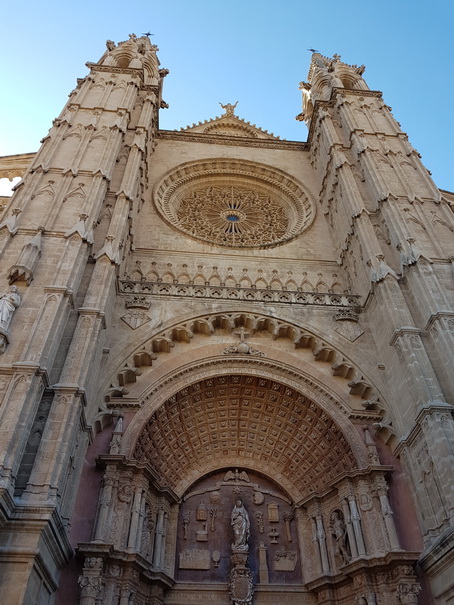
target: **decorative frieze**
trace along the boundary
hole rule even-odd
[[[291,304],[338,307],[349,307],[356,309],[360,304],[360,297],[356,295],[311,292],[291,291],[275,291],[266,289],[184,284],[166,284],[154,282],[138,282],[119,280],[119,286],[120,292],[126,294],[132,293],[159,296],[181,297],[233,300],[252,302],[270,302],[286,304]]]

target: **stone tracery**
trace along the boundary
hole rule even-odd
[[[208,241],[222,245],[241,246],[253,246],[270,244],[284,236],[289,222],[283,207],[276,201],[251,189],[246,189],[233,186],[225,187],[211,187],[201,190],[196,190],[189,196],[183,199],[177,211],[180,227],[199,237],[204,237]]]
[[[157,210],[173,226],[194,237],[220,245],[250,247],[260,247],[280,244],[291,240],[310,226],[315,217],[315,204],[302,184],[285,172],[253,162],[217,159],[192,162],[181,165],[163,176],[154,188],[153,197]],[[228,223],[243,222],[247,235],[242,238],[225,238]],[[246,207],[243,215],[241,208],[231,208],[225,197],[227,191],[231,198],[234,190]],[[229,216],[237,219],[229,221]],[[257,212],[260,205],[262,213]],[[206,217],[207,210],[211,220]],[[216,222],[221,219],[219,226]]]

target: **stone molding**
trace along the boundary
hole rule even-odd
[[[428,320],[424,328],[422,333],[427,333],[431,331],[435,324],[440,323],[444,321],[448,324],[448,330],[454,331],[454,312],[450,311],[440,311],[431,315]]]
[[[128,394],[127,384],[137,382],[142,372],[141,368],[151,366],[159,353],[164,352],[169,353],[177,343],[190,343],[195,334],[213,335],[217,329],[232,331],[242,327],[252,332],[268,332],[274,339],[287,337],[294,345],[295,349],[310,348],[315,360],[330,363],[332,376],[341,376],[346,382],[345,386],[349,389],[351,395],[355,395],[360,397],[362,407],[366,410],[380,410],[379,395],[376,389],[359,368],[331,344],[321,339],[314,334],[288,322],[258,314],[237,312],[230,312],[197,317],[172,326],[141,342],[137,348],[131,352],[117,371],[116,381],[111,383],[104,397],[106,402]],[[225,346],[220,343],[219,354],[221,355]]]
[[[35,152],[31,153],[5,156],[0,157],[0,178],[7,178],[10,180],[17,177],[22,177],[24,173],[27,169],[35,156]]]
[[[227,111],[219,117],[192,124],[180,129],[180,131],[189,131],[199,133],[210,133],[225,136],[252,138],[270,139],[279,140],[279,137],[241,118],[234,113],[238,102],[234,104],[228,104],[224,105],[220,103],[221,107]]]
[[[422,409],[419,412],[410,431],[401,438],[395,449],[396,455],[400,455],[406,448],[411,448],[424,435],[423,422],[427,417],[434,416],[439,422],[444,418],[448,419],[452,417],[454,410],[454,406],[440,401],[435,401],[428,404]]]
[[[211,144],[231,146],[240,146],[252,148],[277,149],[300,151],[308,151],[308,144],[304,142],[293,141],[275,140],[257,139],[249,137],[230,136],[222,135],[216,135],[212,133],[197,133],[181,131],[174,131],[160,130],[157,135],[157,139],[184,141],[195,143]]]
[[[86,65],[91,71],[96,72],[103,72],[121,74],[130,75],[138,78],[143,81],[143,68],[124,68],[112,65],[101,65],[87,61]]]
[[[125,294],[143,294],[157,296],[169,296],[231,300],[281,303],[286,304],[311,305],[333,307],[345,307],[355,310],[360,304],[360,297],[356,295],[346,295],[327,293],[291,291],[283,291],[264,289],[223,287],[207,285],[175,284],[169,284],[154,282],[139,282],[119,280],[118,284],[120,293]]]

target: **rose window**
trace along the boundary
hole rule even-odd
[[[265,247],[278,245],[293,239],[310,226],[315,216],[315,205],[300,182],[282,171],[262,164],[232,159],[216,159],[185,163],[178,166],[163,176],[154,187],[153,197],[156,208],[164,220],[187,235],[211,244],[234,247]]]
[[[282,206],[267,196],[250,189],[245,189],[233,186],[225,187],[211,187],[201,190],[196,190],[189,196],[183,199],[177,211],[177,216],[182,228],[197,236],[214,243],[233,246],[237,245],[244,246],[267,245],[283,237],[288,227],[289,220]]]

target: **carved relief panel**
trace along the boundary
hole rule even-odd
[[[241,550],[247,557],[247,565],[252,572],[252,584],[298,584],[302,581],[300,556],[292,503],[285,493],[271,480],[255,473],[241,469],[228,469],[204,478],[189,489],[183,499],[178,522],[176,560],[176,581],[227,582],[232,564],[231,555]],[[234,514],[239,510],[245,511],[243,515]],[[240,527],[240,520],[245,521]]]

